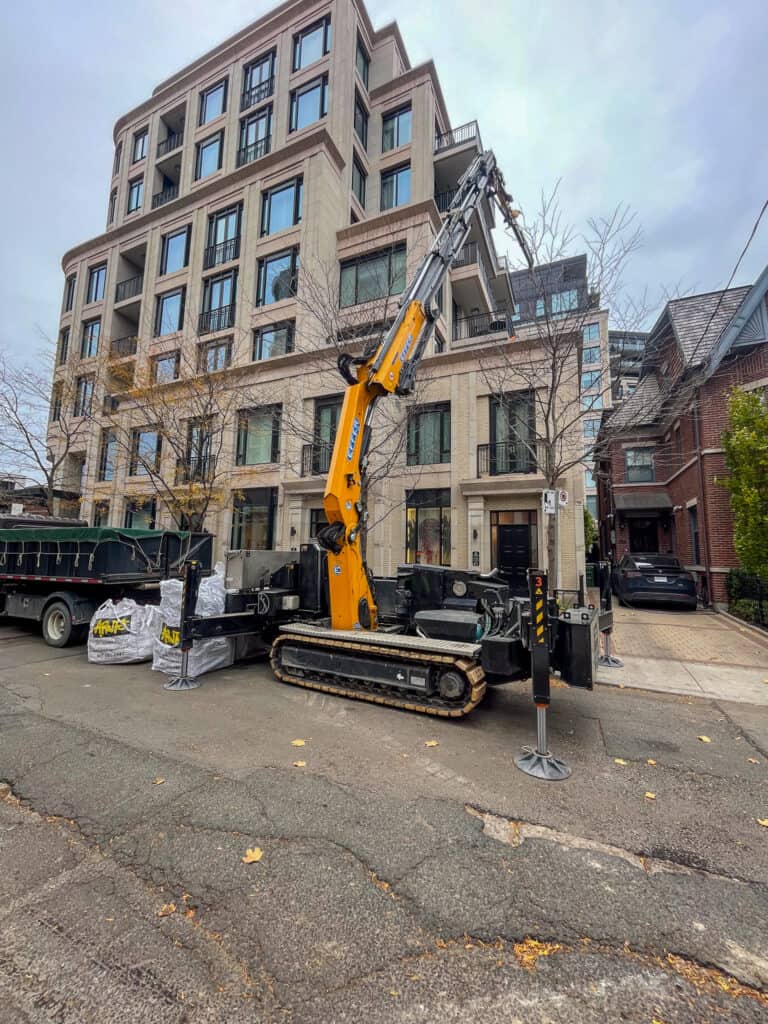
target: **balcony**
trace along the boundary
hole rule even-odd
[[[451,206],[459,188],[453,188],[442,192],[436,193],[434,197],[435,202],[440,213],[447,213]]]
[[[537,460],[532,449],[537,447],[536,442],[527,443],[519,441],[477,445],[477,478],[514,474],[528,474],[540,472]],[[540,465],[543,458],[543,452],[539,450],[538,456]],[[538,445],[540,450],[544,446]]]
[[[110,359],[117,359],[135,356],[137,352],[138,342],[138,338],[134,335],[130,335],[111,340],[109,354]]]
[[[229,305],[222,307],[202,312],[199,317],[198,324],[198,333],[203,334],[212,333],[228,329],[233,326],[235,317],[235,305]]]
[[[179,191],[179,186],[177,184],[167,188],[160,192],[153,195],[151,204],[151,208],[154,209],[158,208],[178,197]]]
[[[216,471],[216,459],[212,456],[202,456],[183,459],[177,459],[175,471],[175,486],[177,486],[199,482],[210,482],[215,479]]]
[[[453,148],[477,140],[477,144],[478,148],[482,148],[480,138],[479,127],[477,121],[473,121],[449,131],[437,135],[435,141],[435,153],[439,153],[445,150]]]
[[[511,316],[507,309],[499,309],[486,313],[479,313],[466,317],[455,319],[453,325],[453,341],[462,341],[503,332],[510,336],[514,333]]]
[[[273,95],[274,92],[275,80],[273,75],[272,77],[263,82],[257,84],[251,88],[243,92],[241,96],[241,112],[267,99]]]
[[[304,445],[302,451],[301,477],[305,477],[328,474],[333,448],[333,443],[322,442]]]
[[[206,270],[239,258],[240,252],[240,235],[208,247],[204,250],[203,263],[203,269]]]
[[[143,288],[144,278],[143,273],[118,283],[115,292],[115,302],[118,303],[135,297],[141,294]]]
[[[165,140],[158,143],[157,150],[157,158],[161,158],[169,154],[183,145],[184,137],[183,131],[170,133]]]
[[[248,146],[240,148],[237,153],[236,164],[239,167],[261,158],[270,152],[271,144],[271,136],[268,136],[263,139],[258,140],[254,143]]]

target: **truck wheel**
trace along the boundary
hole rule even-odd
[[[46,608],[42,621],[42,633],[45,641],[49,646],[60,648],[67,646],[72,640],[74,631],[70,609],[64,602],[55,601]]]

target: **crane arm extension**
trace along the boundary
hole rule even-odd
[[[327,550],[331,625],[333,629],[377,628],[377,612],[360,545],[360,529],[367,514],[363,500],[363,485],[373,413],[378,399],[387,394],[409,395],[413,392],[416,372],[437,317],[432,302],[468,237],[475,214],[484,196],[493,197],[508,225],[512,227],[530,266],[533,261],[518,226],[492,150],[478,155],[460,180],[456,195],[442,226],[400,302],[398,314],[375,351],[357,358],[345,353],[339,357],[339,368],[348,384],[341,411],[323,502],[329,524],[317,537]]]

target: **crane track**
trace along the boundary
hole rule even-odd
[[[467,715],[481,702],[486,690],[486,684],[483,669],[479,664],[465,657],[434,654],[404,649],[395,651],[391,648],[345,641],[283,634],[276,638],[270,652],[271,667],[279,680],[288,684],[331,694],[440,717],[457,718]],[[406,693],[395,687],[348,678],[347,684],[329,681],[334,678],[329,674],[322,674],[314,679],[290,674],[279,663],[279,650],[287,642],[300,646],[318,646],[324,648],[339,648],[356,653],[364,653],[378,657],[391,658],[395,655],[404,661],[426,663],[458,671],[466,680],[468,686],[463,699],[452,702],[437,695],[421,698],[412,690]]]

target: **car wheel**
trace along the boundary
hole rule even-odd
[[[70,609],[64,602],[55,601],[46,608],[42,621],[42,633],[45,641],[49,646],[60,648],[67,646],[72,641],[74,630]]]

